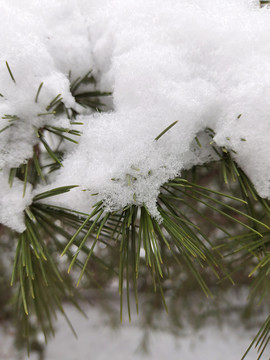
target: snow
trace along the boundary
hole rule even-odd
[[[88,212],[96,201],[103,200],[107,210],[117,210],[128,204],[146,205],[153,216],[159,217],[155,204],[161,185],[169,179],[182,174],[182,170],[213,159],[211,147],[207,141],[203,139],[203,148],[200,152],[193,139],[207,127],[214,129],[216,144],[234,151],[235,160],[251,179],[261,196],[270,198],[270,149],[268,145],[270,130],[270,99],[267,95],[270,91],[270,32],[269,11],[266,7],[261,9],[257,0],[196,0],[168,1],[156,0],[119,0],[107,1],[65,0],[58,4],[51,0],[42,5],[36,1],[11,1],[7,3],[2,0],[0,19],[0,74],[1,82],[0,115],[9,114],[19,116],[13,126],[0,134],[0,168],[6,169],[18,166],[31,156],[32,148],[38,141],[32,126],[39,127],[59,121],[52,116],[37,116],[59,92],[67,108],[75,105],[69,86],[68,71],[72,71],[73,77],[82,76],[91,68],[96,77],[101,91],[113,91],[113,110],[107,113],[87,114],[83,112],[78,120],[84,123],[79,145],[68,147],[63,163],[64,167],[49,186],[80,185],[78,189],[52,200],[60,205]],[[178,123],[156,142],[154,138],[177,119]],[[44,83],[37,103],[33,102],[40,82]],[[16,82],[12,81],[4,62],[8,61]],[[1,128],[8,124],[8,120],[1,119]]]
[[[77,55],[81,58],[82,54],[91,53],[85,27],[83,29],[83,19],[77,18],[80,11],[76,10],[76,3],[66,1],[65,13],[60,5],[55,5],[53,1],[46,2],[46,7],[43,3],[41,10],[39,2],[33,1],[28,2],[24,1],[13,1],[7,2],[1,1],[0,28],[1,33],[0,44],[0,71],[1,85],[0,92],[3,96],[0,100],[0,114],[2,118],[5,114],[16,115],[19,119],[13,122],[13,126],[1,133],[0,152],[0,168],[6,167],[17,167],[32,155],[32,148],[38,141],[33,126],[41,128],[51,120],[51,116],[38,116],[38,114],[47,112],[45,107],[60,93],[65,104],[69,107],[75,104],[69,90],[70,83],[67,77],[69,66],[74,66],[74,73],[77,74]],[[88,71],[92,65],[90,54],[85,60],[81,60],[80,71]],[[43,81],[43,85],[37,104],[35,100],[37,90]],[[74,10],[71,21],[66,15],[67,9]],[[1,129],[8,125],[8,120],[1,119]],[[7,61],[16,83],[12,79],[5,64]],[[83,51],[79,51],[76,47],[82,47]],[[66,37],[62,35],[64,28]],[[72,43],[77,44],[72,48]],[[77,24],[81,24],[80,29]]]
[[[163,329],[164,319],[158,323],[159,329],[155,330],[141,327],[140,321],[133,319],[131,324],[126,321],[121,325],[108,323],[108,314],[98,307],[85,305],[84,309],[88,319],[83,318],[78,312],[69,306],[66,307],[66,312],[75,328],[79,339],[74,338],[63,317],[59,318],[57,325],[57,332],[55,338],[50,341],[45,350],[44,359],[53,360],[63,359],[68,360],[86,360],[90,359],[104,360],[109,358],[113,360],[132,359],[162,360],[166,358],[172,360],[192,360],[196,359],[209,360],[240,360],[253,338],[255,331],[254,329],[247,330],[241,323],[237,323],[237,319],[223,323],[223,325],[209,324],[196,331],[190,327],[186,327],[178,334],[173,334]],[[16,352],[12,346],[12,336],[2,332],[0,339],[0,359],[17,360]],[[251,350],[245,360],[253,360],[257,358],[256,351]],[[142,349],[142,341],[146,339],[147,353]],[[267,350],[260,360],[269,360]],[[33,351],[29,360],[34,360],[38,357]]]
[[[8,174],[0,171],[0,181],[1,185],[0,190],[0,196],[1,200],[0,205],[0,221],[7,226],[16,231],[20,233],[26,229],[24,222],[24,209],[31,204],[32,200],[32,196],[30,187],[29,183],[25,191],[25,195],[23,196],[24,187],[24,183],[15,177],[11,188],[9,185],[8,180]]]
[[[137,323],[127,324],[115,329],[110,328],[109,326],[101,322],[102,314],[93,309],[88,309],[87,313],[89,320],[80,322],[74,318],[73,319],[77,325],[78,333],[78,340],[72,339],[67,344],[66,340],[69,332],[67,328],[59,324],[59,332],[56,337],[48,347],[47,354],[47,358],[51,360],[56,360],[60,358],[65,358],[66,360],[89,359],[89,352],[94,359],[103,360],[110,358],[119,360],[132,359],[151,359],[162,360],[165,358],[172,360],[192,360],[196,359],[211,360],[239,360],[242,356],[252,340],[252,332],[246,330],[240,325],[233,328],[227,324],[222,327],[216,325],[204,327],[197,332],[189,328],[185,329],[184,334],[176,336],[161,330],[154,331],[149,329],[148,337],[148,351],[145,353],[140,345],[145,335],[144,329],[139,327]],[[245,360],[254,360],[257,352],[251,351]],[[260,359],[267,360],[267,353]]]

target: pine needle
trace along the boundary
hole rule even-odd
[[[167,132],[174,126],[178,123],[178,120],[176,121],[171,124],[158,135],[155,139],[157,141]]]
[[[16,82],[12,72],[9,65],[7,61],[6,62],[6,66],[7,68],[11,78],[14,83],[16,84]]]

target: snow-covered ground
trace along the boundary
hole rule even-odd
[[[88,305],[85,309],[88,319],[84,318],[73,308],[67,306],[66,311],[78,334],[78,340],[73,336],[64,318],[59,318],[57,325],[57,332],[55,338],[50,341],[45,353],[45,360],[87,360],[91,359],[100,360],[127,360],[131,359],[180,360],[240,360],[255,333],[256,329],[246,330],[243,325],[235,319],[225,322],[221,326],[209,324],[197,331],[187,328],[183,330],[180,335],[174,335],[164,331],[152,330],[147,333],[139,326],[139,320],[134,318],[130,324],[126,321],[121,325],[112,326],[109,322],[109,316],[99,308]],[[15,360],[19,359],[18,355],[12,346],[12,334],[4,333],[2,329],[0,339],[0,360]],[[256,351],[251,351],[245,360],[257,360]],[[143,349],[142,343],[145,338],[148,333],[147,341],[148,347],[146,353]],[[269,360],[268,350],[260,360]],[[37,356],[33,354],[29,360],[37,360]],[[26,355],[19,358],[22,360],[27,359]]]

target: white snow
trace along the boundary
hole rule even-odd
[[[69,147],[64,162],[64,167],[50,187],[77,184],[79,188],[61,197],[52,199],[58,204],[88,212],[96,201],[103,199],[108,210],[115,210],[132,203],[147,206],[152,215],[158,217],[155,202],[161,185],[169,179],[181,174],[181,170],[212,159],[211,147],[205,140],[202,150],[196,148],[193,141],[195,136],[209,126],[216,132],[215,141],[219,145],[235,151],[235,160],[251,179],[261,196],[270,198],[270,149],[268,142],[270,131],[270,61],[270,29],[269,12],[267,8],[260,9],[258,1],[252,0],[184,0],[180,1],[170,0],[109,0],[98,1],[92,0],[65,0],[60,3],[49,1],[42,5],[36,1],[12,1],[7,3],[1,0],[0,29],[0,74],[1,82],[0,115],[17,115],[20,119],[15,121],[13,127],[0,134],[0,167],[8,168],[17,166],[31,156],[32,146],[38,142],[32,126],[41,127],[48,122],[53,123],[57,121],[51,116],[37,117],[57,94],[61,93],[67,108],[75,104],[69,90],[68,71],[71,70],[75,77],[84,75],[91,67],[98,80],[100,89],[106,91],[112,90],[114,110],[108,113],[81,115],[78,120],[84,122],[83,135],[77,148]],[[158,134],[177,119],[177,124],[158,140],[154,140]],[[36,105],[34,100],[40,82],[45,82]],[[6,60],[9,64],[17,84],[12,81],[5,65]],[[7,120],[1,119],[2,128],[8,124]]]
[[[0,1],[1,8],[0,19],[0,76],[1,80],[0,93],[4,96],[0,98],[0,117],[7,115],[15,115],[20,118],[13,122],[13,126],[0,134],[0,168],[7,167],[17,167],[32,155],[32,148],[38,141],[33,126],[40,128],[51,120],[52,116],[38,116],[38,114],[47,112],[45,107],[60,93],[65,104],[69,107],[73,105],[74,101],[69,90],[70,83],[67,77],[69,70],[73,69],[74,76],[77,77],[77,71],[85,73],[92,67],[91,50],[84,21],[75,2],[66,0],[63,7],[51,0],[42,5],[36,1]],[[39,85],[44,82],[37,103],[35,103],[35,99]],[[8,120],[0,119],[0,130],[9,124]],[[5,64],[7,60],[16,83],[12,79]]]
[[[149,330],[148,334],[149,338],[145,339],[148,346],[147,352],[144,352],[140,345],[145,337],[144,329],[139,327],[141,326],[133,320],[131,324],[127,322],[123,325],[113,329],[106,323],[105,316],[94,308],[88,308],[87,311],[88,320],[82,320],[70,313],[74,325],[78,332],[78,340],[71,338],[70,331],[62,321],[58,327],[58,332],[56,336],[49,345],[47,349],[46,357],[51,360],[57,360],[61,358],[65,358],[65,360],[87,360],[92,357],[98,360],[105,360],[109,357],[114,360],[138,359],[157,360],[162,360],[166,359],[175,360],[192,360],[196,359],[207,360],[240,360],[253,338],[254,334],[254,328],[250,331],[246,330],[242,325],[231,326],[227,323],[220,327],[216,325],[209,325],[204,327],[197,331],[188,327],[185,328],[182,334],[174,335],[169,333],[164,330]],[[251,350],[245,360],[252,360],[256,359],[256,351]],[[267,349],[266,352],[261,358],[261,360],[268,360]]]
[[[0,170],[0,185],[1,183],[0,192],[0,199],[1,197],[0,206],[0,223],[1,223],[20,233],[26,229],[24,222],[24,210],[32,201],[31,187],[28,183],[24,196],[23,197],[24,183],[15,177],[11,188],[9,185],[8,180],[8,174]]]
[[[166,320],[160,318],[157,330],[143,328],[139,320],[133,319],[130,325],[127,320],[121,326],[118,319],[111,324],[108,313],[97,307],[88,305],[83,307],[88,319],[83,318],[75,309],[67,305],[66,310],[68,316],[77,331],[78,339],[74,337],[64,318],[60,317],[57,323],[57,332],[55,338],[50,340],[45,350],[44,359],[53,360],[63,359],[68,360],[86,360],[90,359],[105,360],[109,358],[113,360],[131,359],[162,360],[166,359],[175,360],[192,360],[196,359],[205,360],[240,360],[256,333],[256,329],[247,330],[241,323],[237,324],[237,318],[230,322],[224,322],[222,326],[210,323],[196,331],[187,325],[179,334],[171,334],[166,328]],[[12,345],[12,338],[11,334],[0,333],[0,359],[17,360],[18,355]],[[245,360],[254,360],[259,355],[252,349]],[[141,345],[143,340],[146,340],[148,352],[144,352]],[[267,349],[260,360],[269,360]],[[30,356],[30,360],[38,359],[37,355],[33,352]],[[20,360],[29,358],[21,355]]]

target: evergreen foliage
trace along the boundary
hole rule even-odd
[[[54,333],[54,320],[57,310],[64,314],[63,301],[70,301],[80,310],[78,303],[80,284],[85,279],[93,286],[104,286],[115,277],[119,278],[120,312],[121,319],[125,294],[130,319],[132,314],[130,297],[134,295],[138,312],[140,289],[146,287],[150,292],[149,275],[150,275],[154,292],[159,292],[165,309],[169,291],[165,284],[166,279],[175,279],[178,269],[192,275],[205,295],[211,298],[212,292],[206,278],[210,278],[222,285],[225,281],[236,282],[235,274],[242,270],[248,284],[248,276],[253,280],[250,290],[250,296],[267,305],[270,295],[270,204],[268,200],[261,198],[247,176],[236,164],[233,153],[224,148],[217,147],[213,140],[214,134],[213,129],[204,129],[219,160],[209,164],[195,167],[165,184],[161,187],[156,206],[162,218],[161,222],[151,216],[146,206],[136,205],[136,194],[134,194],[134,203],[114,212],[106,212],[102,202],[97,202],[89,214],[47,204],[48,198],[71,191],[77,184],[72,184],[37,194],[24,213],[26,229],[22,234],[18,234],[1,225],[1,248],[4,253],[12,254],[11,290],[4,279],[0,284],[8,298],[15,297],[16,319],[20,321],[19,331],[28,345],[29,352],[33,328],[41,329],[46,340]],[[10,169],[9,178],[10,188],[17,177],[24,182],[23,197],[29,184],[35,188],[39,183],[43,183],[62,166],[63,151],[60,144],[68,142],[77,143],[81,132],[71,126],[81,124],[77,119],[78,110],[66,107],[62,101],[61,94],[57,94],[43,111],[35,116],[49,117],[49,124],[35,130],[39,143],[33,147],[33,155],[18,167]],[[105,98],[111,94],[95,89],[95,80],[90,71],[83,76],[70,83],[70,90],[77,103],[83,107],[99,112],[106,111]],[[270,344],[270,320],[269,315],[242,359],[253,345],[258,349],[258,360]],[[69,117],[71,128],[57,127],[57,118],[64,113]],[[0,134],[19,120],[20,114],[5,114],[10,124],[0,130]],[[155,138],[156,142],[169,131],[173,131],[174,122]],[[37,103],[42,95],[42,82],[33,100]],[[12,81],[16,84],[16,79],[8,62],[5,62]],[[135,177],[127,174],[127,184],[137,181]],[[58,142],[57,147],[48,141],[48,134]],[[198,147],[202,147],[199,133],[194,140]],[[0,271],[7,277],[8,267],[1,266]],[[85,90],[84,84],[93,84],[93,91]],[[0,299],[6,306],[7,299]],[[0,316],[6,316],[3,310]],[[9,238],[9,245],[4,239]]]

